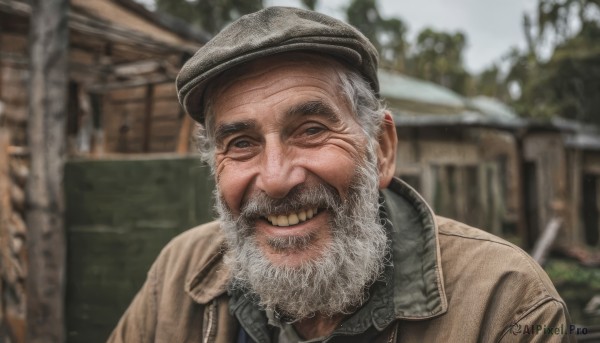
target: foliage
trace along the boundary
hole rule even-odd
[[[346,10],[347,18],[348,22],[357,28],[373,43],[380,53],[381,67],[403,71],[405,67],[406,55],[408,49],[408,45],[405,38],[408,29],[405,23],[399,18],[392,18],[386,19],[381,16],[377,6],[377,0],[352,0]]]
[[[548,29],[552,29],[557,37],[557,45],[571,37],[572,21],[575,17],[582,26],[582,32],[588,26],[598,23],[598,11],[600,8],[600,0],[539,0],[537,8],[538,24],[538,38],[542,38]]]
[[[302,3],[307,9],[314,10],[316,9],[317,1],[318,0],[301,0]]]
[[[597,96],[600,92],[600,35],[600,0],[538,0],[536,31],[525,25],[525,34],[536,35],[530,38],[531,46],[527,52],[521,52],[514,49],[507,56],[510,68],[503,83],[508,84],[514,81],[521,90],[521,95],[514,103],[517,110],[524,116],[542,118],[559,116],[599,125],[600,121],[597,111],[600,101]],[[550,44],[554,51],[547,61],[540,60],[539,51],[544,44]]]
[[[383,68],[399,71],[420,78],[441,84],[463,94],[468,92],[471,77],[465,69],[463,62],[463,53],[467,43],[466,35],[460,32],[450,33],[426,29],[419,34],[413,48],[408,42],[406,36],[408,29],[405,23],[399,18],[382,18],[376,0],[352,0],[346,10],[348,22],[357,28],[368,38],[372,41],[380,53],[380,63]]]
[[[563,299],[567,304],[573,322],[582,325],[600,325],[600,318],[591,316],[583,310],[592,297],[600,293],[600,269],[596,268],[583,266],[572,260],[551,258],[545,266],[545,270]]]
[[[189,23],[198,25],[211,34],[216,34],[228,24],[242,15],[259,10],[263,8],[263,0],[155,0],[157,10],[166,12],[183,19]]]
[[[414,54],[410,59],[411,68],[408,72],[417,77],[440,84],[462,94],[466,93],[470,76],[463,66],[463,53],[467,42],[466,35],[461,32],[450,33],[437,31],[427,28],[420,32],[417,38],[414,49]]]
[[[477,84],[477,92],[479,95],[483,95],[503,100],[507,99],[508,95],[508,91],[506,85],[502,82],[501,77],[501,70],[497,64],[493,64],[493,65],[484,70],[477,76],[475,81]]]

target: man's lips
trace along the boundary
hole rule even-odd
[[[299,211],[286,214],[273,215],[269,215],[264,217],[271,225],[281,227],[285,227],[298,224],[306,221],[312,218],[318,213],[318,209],[316,208],[303,209]]]

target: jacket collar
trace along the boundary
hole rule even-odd
[[[384,211],[391,240],[393,266],[386,270],[387,277],[381,289],[379,295],[373,294],[371,299],[375,301],[372,311],[374,325],[378,328],[386,327],[393,319],[423,320],[441,315],[447,311],[447,301],[444,288],[436,219],[431,209],[417,192],[401,180],[394,178],[388,188],[382,192]],[[206,304],[226,291],[231,275],[222,262],[224,249],[220,250],[194,275],[186,281],[185,292],[198,303]],[[389,301],[391,296],[393,301]]]
[[[393,272],[392,280],[394,315],[397,319],[408,319],[413,320],[426,319],[438,316],[446,312],[448,307],[444,286],[438,237],[438,228],[435,215],[423,198],[413,189],[401,180],[394,178],[388,188],[382,192],[387,216],[391,225]]]

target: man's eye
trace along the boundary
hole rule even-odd
[[[310,127],[306,129],[305,132],[308,135],[315,135],[325,130],[321,127]]]
[[[247,148],[251,146],[251,143],[246,139],[236,139],[230,144],[231,146],[236,148],[241,149]]]

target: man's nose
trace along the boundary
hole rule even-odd
[[[257,188],[273,198],[283,198],[296,186],[304,182],[306,177],[306,173],[303,168],[295,165],[293,156],[290,156],[290,151],[286,149],[281,142],[274,140],[265,144],[265,149],[261,161],[260,171],[256,181]]]

